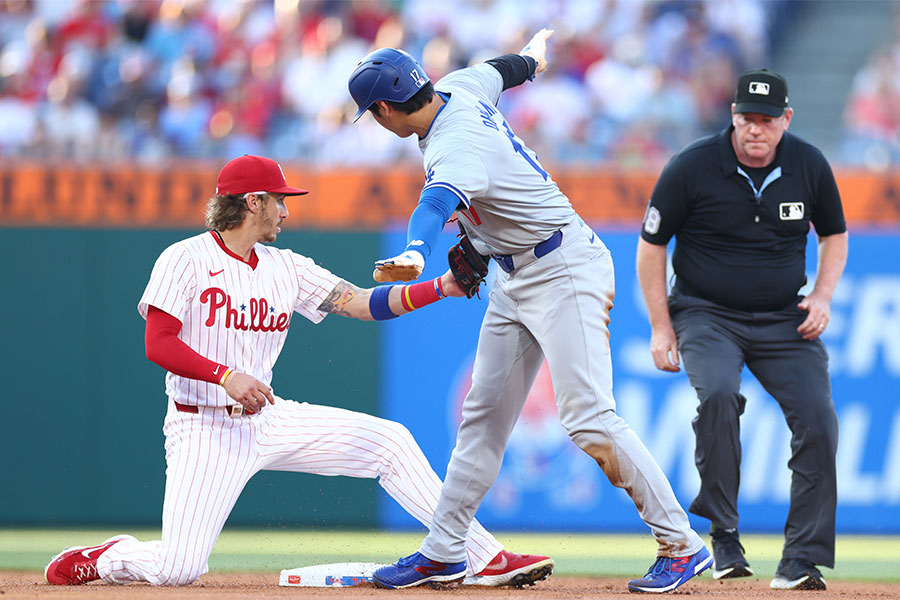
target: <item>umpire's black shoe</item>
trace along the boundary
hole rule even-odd
[[[713,579],[733,578],[751,576],[753,572],[744,556],[744,549],[740,542],[738,533],[736,529],[719,529],[714,526],[711,532],[714,559],[713,572]]]
[[[822,575],[813,563],[805,559],[791,558],[782,558],[777,568],[775,575],[770,584],[770,588],[775,589],[798,590],[826,590],[826,582]]]

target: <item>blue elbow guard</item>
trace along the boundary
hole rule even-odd
[[[398,317],[391,310],[389,304],[389,298],[390,290],[395,286],[381,286],[373,289],[370,297],[369,308],[373,318],[378,321],[388,320]]]

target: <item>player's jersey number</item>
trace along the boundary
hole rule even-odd
[[[520,154],[542,177],[546,182],[550,176],[535,159],[531,157],[521,143],[516,139],[515,135],[505,120],[495,108],[483,101],[479,101],[481,108],[480,112],[482,119],[484,125],[496,130],[500,131],[497,123],[494,118],[499,116],[499,120],[502,125],[514,151]]]

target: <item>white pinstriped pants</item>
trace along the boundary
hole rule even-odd
[[[142,542],[121,541],[98,558],[98,571],[104,582],[120,584],[143,581],[156,585],[187,585],[208,572],[208,558],[230,512],[247,482],[260,470],[290,471],[335,476],[378,478],[379,484],[411,515],[429,528],[443,485],[408,430],[399,423],[348,410],[275,398],[276,404],[267,406],[259,415],[230,418],[223,408],[199,408],[199,414],[179,412],[170,401],[164,427],[167,468],[161,541]],[[473,520],[466,545],[470,574],[481,571],[503,546],[477,522]]]

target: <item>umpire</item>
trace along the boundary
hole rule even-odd
[[[732,108],[732,125],[719,134],[698,140],[674,156],[659,176],[644,218],[637,254],[637,271],[652,326],[650,349],[656,367],[665,371],[679,371],[679,354],[700,402],[693,423],[696,439],[695,461],[701,478],[700,490],[688,510],[711,521],[715,579],[753,575],[739,540],[737,507],[741,455],[739,419],[747,402],[739,387],[744,364],[780,405],[792,434],[791,492],[782,557],[770,586],[776,589],[825,589],[826,583],[816,564],[833,568],[835,539],[837,419],[832,399],[827,352],[819,337],[828,325],[832,294],[846,264],[848,238],[838,189],[828,162],[817,148],[787,132],[792,116],[785,79],[771,70],[757,69],[740,75]],[[805,249],[811,222],[818,236],[818,272],[813,290],[804,298],[797,293],[806,282]],[[676,237],[672,260],[676,281],[667,297],[666,285],[667,242]]]

